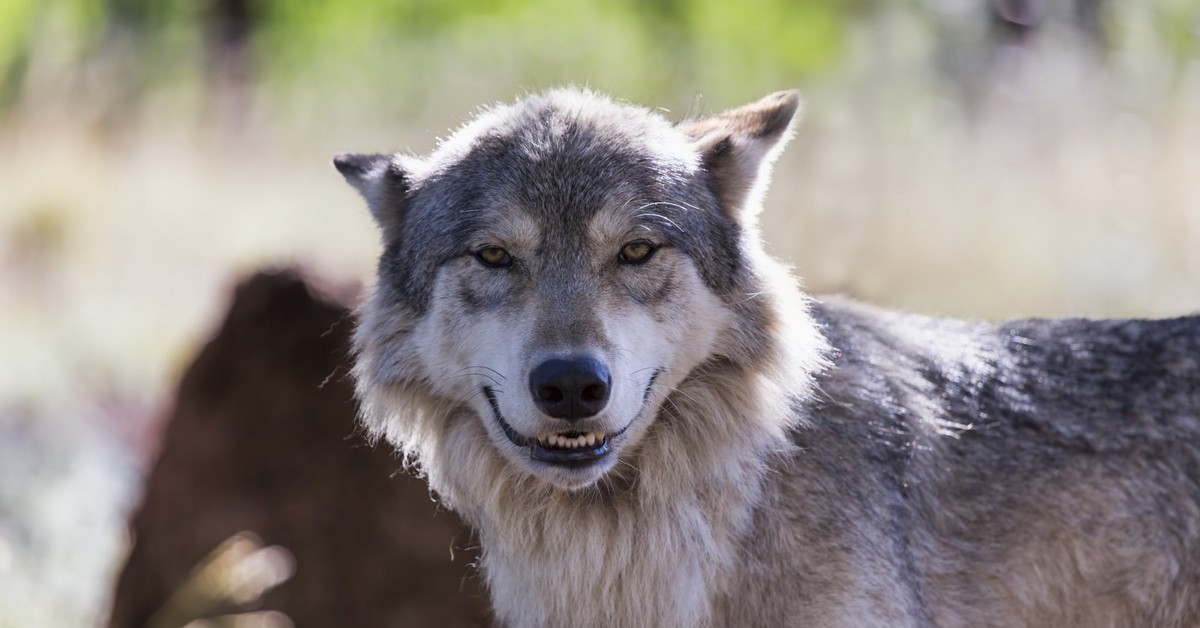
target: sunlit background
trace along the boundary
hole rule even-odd
[[[205,0],[0,0],[0,626],[82,626],[102,622],[127,541],[124,522],[154,451],[160,416],[181,370],[219,319],[235,279],[256,268],[297,263],[335,281],[367,279],[378,251],[376,234],[360,201],[329,164],[333,153],[428,149],[483,105],[562,83],[585,86],[659,109],[672,118],[715,112],[788,87],[805,92],[806,118],[776,171],[763,220],[771,251],[790,261],[811,292],[844,292],[881,305],[934,314],[987,318],[1034,316],[1166,316],[1200,310],[1200,0],[746,0],[616,0],[608,3],[567,0]]]

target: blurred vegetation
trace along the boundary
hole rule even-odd
[[[245,72],[282,89],[303,87],[353,66],[359,84],[394,94],[419,94],[431,77],[463,65],[485,73],[500,69],[515,83],[536,85],[594,76],[613,81],[610,88],[638,96],[660,96],[704,79],[727,85],[752,83],[763,71],[808,73],[828,68],[842,47],[846,20],[864,4],[849,0],[756,0],[734,4],[712,0],[669,0],[594,2],[575,0],[379,0],[348,3],[331,0],[207,0],[203,2],[132,0],[8,0],[0,9],[0,66],[4,71],[4,103],[11,108],[25,90],[43,88],[47,73],[56,89],[85,89],[96,72],[121,84],[104,86],[124,93],[116,100],[126,107],[147,89],[167,89],[220,72]]]
[[[1144,2],[1013,0],[752,0],[736,3],[713,0],[614,0],[608,3],[579,0],[372,0],[349,3],[325,0],[7,0],[0,7],[0,107],[13,108],[24,96],[101,98],[108,117],[126,117],[151,93],[209,90],[212,81],[231,79],[290,96],[330,84],[386,99],[394,113],[413,112],[431,96],[426,88],[451,73],[466,81],[485,77],[495,82],[533,87],[566,82],[593,82],[634,100],[656,101],[687,94],[701,84],[721,93],[749,94],[835,70],[855,27],[866,15],[903,11],[943,44],[969,40],[975,49],[1018,37],[1035,29],[1067,25],[1087,35],[1104,54],[1135,47],[1162,49],[1158,58],[1176,75],[1195,59],[1200,0],[1151,0]],[[975,52],[944,45],[937,63],[959,67]]]

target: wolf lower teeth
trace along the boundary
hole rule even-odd
[[[603,443],[605,438],[603,433],[591,432],[572,436],[568,436],[556,434],[544,434],[537,437],[538,442],[542,445],[554,448],[567,449],[576,449],[586,447],[592,447],[599,443]]]

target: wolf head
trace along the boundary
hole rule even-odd
[[[356,372],[366,425],[418,460],[435,481],[453,465],[484,465],[494,474],[512,474],[570,491],[593,485],[621,462],[632,463],[646,442],[670,440],[670,432],[656,430],[675,393],[708,370],[771,368],[781,350],[776,341],[778,321],[754,223],[771,164],[787,137],[800,100],[795,92],[782,92],[716,116],[672,124],[660,115],[587,92],[561,89],[488,110],[452,135],[427,157],[405,155],[338,155],[334,165],[364,197],[383,237],[376,287],[363,306],[356,341]]]

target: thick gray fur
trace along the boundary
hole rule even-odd
[[[783,267],[764,253],[755,223],[772,161],[788,137],[800,99],[788,91],[719,115],[672,124],[654,112],[569,88],[489,109],[424,156],[339,155],[336,167],[366,199],[384,234],[378,281],[360,311],[355,370],[367,432],[386,438],[426,475],[439,497],[479,529],[483,570],[499,620],[513,626],[1200,626],[1200,316],[1161,320],[1028,320],[989,324],[894,313],[840,298],[806,298]],[[537,412],[526,384],[531,368],[546,357],[581,352],[607,363],[613,372],[613,400],[581,429],[611,434],[612,454],[587,469],[564,469],[529,459],[530,447],[508,437],[498,421],[505,418],[521,439],[564,432],[568,425]],[[641,239],[659,246],[651,261],[635,266],[618,262],[623,243]],[[481,247],[501,247],[512,254],[509,267],[487,267],[474,257]]]

